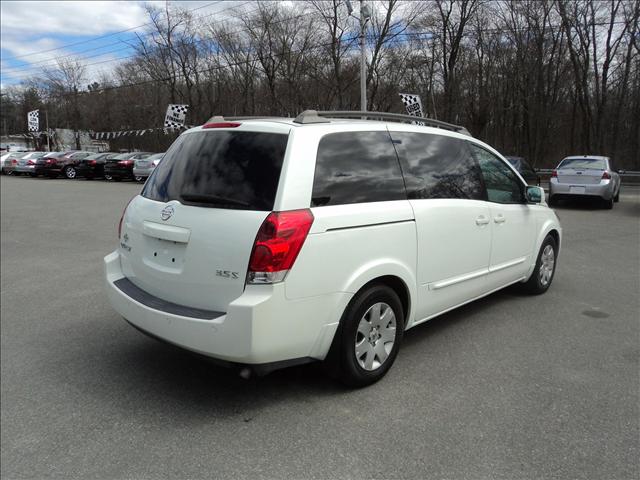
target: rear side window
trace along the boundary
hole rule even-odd
[[[273,207],[289,135],[257,132],[216,131],[184,134],[177,139],[166,153],[147,182],[142,193],[146,198],[163,202],[177,200],[184,204],[222,208],[270,211]]]
[[[471,199],[484,200],[485,195],[479,167],[471,155],[465,141],[455,138],[436,134],[401,132],[391,132],[392,137],[400,158],[406,184],[408,197],[412,199]]]
[[[330,134],[323,137],[319,144],[316,162],[311,207],[321,206],[399,200],[407,198],[401,171],[393,145],[387,132],[377,131],[373,132],[345,132]]]

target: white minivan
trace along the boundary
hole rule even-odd
[[[390,114],[363,113],[305,111],[296,118],[233,119],[213,118],[205,125],[186,131],[174,142],[141,191],[125,208],[119,226],[119,248],[104,259],[108,295],[115,310],[137,329],[157,338],[241,368],[243,372],[265,373],[278,368],[322,359],[343,382],[357,387],[379,380],[390,368],[398,352],[404,331],[454,308],[516,283],[535,295],[546,291],[552,282],[561,241],[561,227],[556,214],[546,206],[543,189],[528,185],[496,150],[469,135],[463,128],[425,118],[417,126],[415,117]]]

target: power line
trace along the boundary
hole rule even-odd
[[[44,66],[36,66],[40,64],[52,62],[56,62],[61,59],[71,57],[77,57],[83,53],[98,50],[109,46],[118,45],[125,43],[124,39],[119,41],[104,45],[84,50],[79,52],[75,52],[65,55],[42,60],[35,62],[28,63],[3,69],[4,73],[8,71],[9,74],[20,73],[24,71],[37,70]],[[243,4],[238,5],[197,17],[196,20],[201,20],[210,16],[220,14],[228,10],[239,8],[253,2],[249,1],[245,1]],[[131,46],[106,51],[99,54],[86,57],[82,59],[95,58],[113,53],[130,49]],[[146,34],[142,37],[153,35],[154,32]],[[199,8],[203,8],[212,4],[208,4]],[[223,0],[218,0],[218,2],[212,2],[215,3],[219,3]],[[142,26],[149,25],[152,23],[147,23]],[[257,9],[247,13],[255,12]],[[213,22],[215,24],[221,22]],[[49,66],[54,66],[53,64]]]
[[[141,28],[152,24],[152,22],[148,22],[143,24],[119,31],[104,35],[88,40],[73,43],[53,48],[10,57],[4,59],[5,61],[12,60],[19,58],[22,58],[49,52],[80,45],[95,41],[101,39],[110,37]],[[222,2],[222,0],[218,0],[187,11],[191,12],[196,11]]]
[[[5,74],[1,76],[6,79],[21,80],[28,78],[41,69],[47,66],[35,66],[20,72],[10,72],[8,76]],[[126,60],[138,57],[138,53],[132,55],[106,60],[88,63],[83,66],[86,67],[102,64]],[[272,25],[304,17],[305,17],[309,14],[303,13],[294,16],[286,17],[271,23]],[[193,44],[200,44],[206,42],[210,42],[210,38],[202,38],[204,39],[195,40]],[[110,52],[105,52],[105,53],[83,58],[89,58],[100,57]],[[235,30],[235,32],[243,32],[245,33],[251,31],[248,29]],[[254,13],[260,9],[256,9],[245,13],[249,14]],[[222,21],[210,23],[210,26],[224,22]],[[34,70],[34,72],[27,72],[26,70]],[[115,51],[126,50],[126,48]],[[152,32],[151,35],[156,32]]]

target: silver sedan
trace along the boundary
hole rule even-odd
[[[150,176],[153,171],[160,161],[164,155],[164,153],[157,153],[142,159],[137,159],[134,164],[133,173],[135,180],[139,182],[146,180],[147,177]]]
[[[611,209],[614,203],[619,201],[620,188],[621,182],[619,174],[612,167],[610,157],[586,155],[565,157],[552,172],[549,189],[549,202],[552,206],[558,199],[573,197],[598,197],[604,202],[606,208]]]

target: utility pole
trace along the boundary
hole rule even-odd
[[[361,111],[367,111],[366,77],[366,25],[371,17],[371,10],[369,6],[364,3],[364,0],[359,0],[360,6],[360,14],[359,18],[360,30],[360,34],[359,38],[360,42],[360,89]],[[350,16],[352,16],[353,8],[350,1],[346,0],[346,5]]]
[[[360,64],[360,85],[361,107],[361,111],[367,111],[366,81],[366,61],[365,44],[366,22],[363,11],[363,0],[360,0]]]

